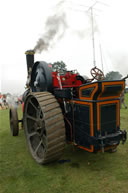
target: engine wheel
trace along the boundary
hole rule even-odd
[[[32,155],[32,156],[39,164],[43,164],[51,162],[59,159],[63,152],[64,147],[65,143],[65,128],[63,116],[61,109],[58,103],[55,98],[51,93],[47,92],[35,92],[37,93],[32,93],[27,96],[25,101],[24,108],[23,123],[24,121],[24,129],[29,149]]]
[[[9,111],[10,125],[11,132],[12,136],[18,136],[19,132],[18,116],[17,109],[15,108],[11,108]]]

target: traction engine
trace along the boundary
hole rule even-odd
[[[123,144],[126,140],[126,131],[120,130],[120,95],[125,86],[125,79],[114,81],[104,81],[104,76],[102,71],[95,67],[91,71],[92,79],[87,79],[75,71],[68,71],[61,73],[52,71],[51,65],[50,65],[43,61],[37,62],[34,63],[34,50],[30,50],[26,52],[28,76],[26,86],[27,84],[27,89],[23,95],[23,120],[18,120],[17,112],[15,108],[10,109],[10,124],[12,135],[14,136],[18,135],[19,127],[18,123],[22,122],[28,146],[32,156],[38,163],[43,164],[58,160],[61,156],[64,149],[65,143],[70,143],[89,152],[93,152],[113,150],[120,144],[121,140]]]

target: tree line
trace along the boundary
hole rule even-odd
[[[56,61],[58,62],[54,62],[52,65],[52,70],[55,71],[59,71],[60,73],[63,72],[67,71],[67,67],[65,63],[62,61]],[[121,76],[120,72],[116,71],[111,71],[106,74],[105,75],[104,80],[120,80],[122,78],[122,74]]]

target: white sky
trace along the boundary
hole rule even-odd
[[[33,49],[38,39],[43,33],[45,22],[50,14],[52,15],[53,8],[59,0],[5,0],[0,2],[0,92],[5,93],[9,92],[12,93],[20,93],[24,92],[27,75],[26,59],[24,53],[27,49]],[[128,26],[127,22],[128,14],[127,7],[128,9],[128,0],[103,0],[101,1],[109,5],[108,7],[98,2],[94,7],[99,10],[94,12],[95,24],[98,30],[95,31],[95,38],[96,66],[101,68],[100,52],[99,45],[101,43],[104,68],[105,75],[110,70],[119,71],[125,77],[128,73]],[[66,13],[68,26],[69,26],[64,37],[46,52],[43,52],[35,55],[35,60],[42,60],[47,62],[64,61],[66,64],[69,70],[77,69],[81,75],[86,75],[90,76],[90,70],[93,66],[91,26],[87,13],[76,11],[79,9],[83,10],[83,9],[87,10],[87,7],[77,6],[81,4],[88,6],[92,5],[95,1],[91,0],[65,0],[65,4],[64,9]]]

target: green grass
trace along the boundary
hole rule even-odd
[[[37,164],[32,158],[28,150],[24,135],[24,131],[20,129],[20,133],[18,137],[12,137],[10,134],[8,114],[8,110],[1,110],[0,113],[0,193],[66,193],[127,193],[128,191],[128,141],[123,145],[119,144],[117,153],[99,153],[95,154],[86,152],[80,149],[74,148],[70,145],[66,146],[62,159],[69,159],[72,161],[67,163],[61,164],[57,162],[44,166]],[[128,129],[128,109],[121,108],[121,129]],[[126,97],[126,102],[128,106],[128,94],[124,97]],[[20,117],[21,117],[21,113],[19,108]]]

